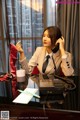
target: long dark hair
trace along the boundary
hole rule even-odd
[[[49,36],[51,39],[51,41],[52,45],[56,45],[55,44],[57,40],[57,39],[61,38],[62,34],[60,29],[56,26],[51,26],[47,27],[46,29],[44,29],[43,33],[44,34],[45,31],[48,30]],[[43,36],[42,34],[42,38]]]

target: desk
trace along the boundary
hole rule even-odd
[[[4,111],[7,110],[11,113],[10,114],[11,119],[9,120],[17,120],[21,119],[26,120],[26,119],[31,120],[38,119],[43,120],[41,119],[46,120],[46,119],[49,120],[65,120],[63,119],[68,120],[75,120],[75,119],[79,120],[80,118],[80,104],[79,91],[79,87],[78,83],[79,78],[76,77],[75,82],[77,86],[77,88],[73,91],[69,92],[69,93],[66,98],[64,102],[65,103],[61,105],[56,103],[55,105],[54,103],[54,108],[49,109],[46,107],[44,111],[43,105],[38,102],[32,101],[28,104],[27,105],[17,104],[12,103],[12,99],[4,97],[0,97],[0,111]]]
[[[61,105],[56,103],[55,105],[54,103],[54,108],[57,109],[62,109],[69,110],[80,111],[80,83],[79,79],[80,79],[78,76],[73,76],[75,77],[71,77],[70,79],[74,79],[73,80],[76,85],[76,89],[75,89],[71,91],[69,91],[64,100],[64,103]],[[34,80],[35,82],[35,79]],[[37,78],[37,80],[38,80],[38,79]],[[30,84],[31,86],[31,83]],[[34,86],[35,86],[35,85],[34,84]]]
[[[6,100],[6,98],[4,104],[0,104],[0,111],[4,111],[6,110],[7,112],[7,109],[10,113],[10,120],[18,120],[20,119],[27,120],[25,119],[30,120],[35,120],[33,119],[39,120],[37,119],[42,120],[42,119],[45,120],[54,120],[52,119],[57,120],[65,120],[63,119],[68,120],[75,120],[75,119],[79,120],[80,118],[80,112],[78,111],[73,111],[75,112],[71,111],[64,110],[58,109],[50,109],[46,108],[44,111],[41,105],[39,103],[31,102],[27,105],[14,104],[9,101],[7,104]]]

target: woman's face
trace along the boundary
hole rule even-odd
[[[51,38],[49,36],[48,30],[46,30],[43,35],[43,39],[42,37],[43,42],[43,46],[46,47],[51,47]]]

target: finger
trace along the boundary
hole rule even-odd
[[[16,45],[19,45],[17,44],[21,45],[21,41],[18,41]]]
[[[64,41],[64,37],[62,35],[61,39],[62,37],[63,43]]]
[[[62,40],[60,37],[56,42],[56,44],[61,42]]]
[[[19,41],[18,43],[17,41],[16,47],[21,47],[21,41]]]
[[[19,52],[21,48],[19,45],[16,45],[16,48]]]

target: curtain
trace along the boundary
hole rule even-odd
[[[4,37],[3,26],[2,21],[4,20],[1,19],[2,17],[2,2],[0,0],[0,72],[3,70],[5,73],[6,71],[6,63],[5,50],[5,42]]]
[[[70,2],[70,0],[68,4],[68,0],[61,0],[63,1],[62,3],[60,0],[59,0],[58,0],[57,13],[57,19],[56,23],[60,28],[62,32],[63,36],[65,39],[65,47],[67,51],[71,52],[71,53],[73,57],[73,65],[75,73],[74,75],[77,76],[75,80],[76,86],[76,90],[74,92],[76,91],[76,94],[72,93],[73,97],[73,98],[71,96],[70,94],[67,100],[68,104],[69,103],[71,99],[73,99],[75,103],[76,100],[77,102],[77,107],[80,111],[80,94],[79,96],[80,92],[80,47],[79,49],[80,43],[80,4],[78,0],[73,0],[73,2]],[[73,103],[72,103],[73,105],[75,104]],[[61,2],[59,3],[59,1],[60,1]]]
[[[74,3],[69,2],[69,4],[67,0],[63,0],[62,4],[58,4],[57,11],[57,24],[61,29],[63,35],[65,39],[65,47],[67,51],[71,52],[71,53],[73,57],[73,66],[75,71],[75,75],[80,75],[79,73],[80,69],[80,52],[79,48],[80,44],[80,5],[77,0],[73,0]]]
[[[37,46],[41,46],[42,44],[41,37],[42,39],[42,34],[44,27],[43,19],[44,21],[43,12],[43,0],[2,0],[0,1],[2,5],[1,4],[2,10],[1,8],[2,18],[2,24],[4,27],[3,31],[4,35],[3,36],[4,40],[1,45],[1,48],[3,45],[4,49],[3,49],[5,58],[3,58],[5,61],[6,65],[5,67],[7,72],[9,72],[9,44],[11,43],[15,44],[19,41],[21,41],[22,45],[23,48],[26,56],[28,60],[30,59]],[[17,60],[17,67],[20,68],[19,62]],[[3,61],[4,60],[0,61],[1,65],[3,64],[3,67],[4,67]],[[2,68],[0,71],[3,71],[4,73],[4,69]],[[1,49],[1,53],[2,55],[2,51]],[[19,54],[18,57],[19,59]]]

